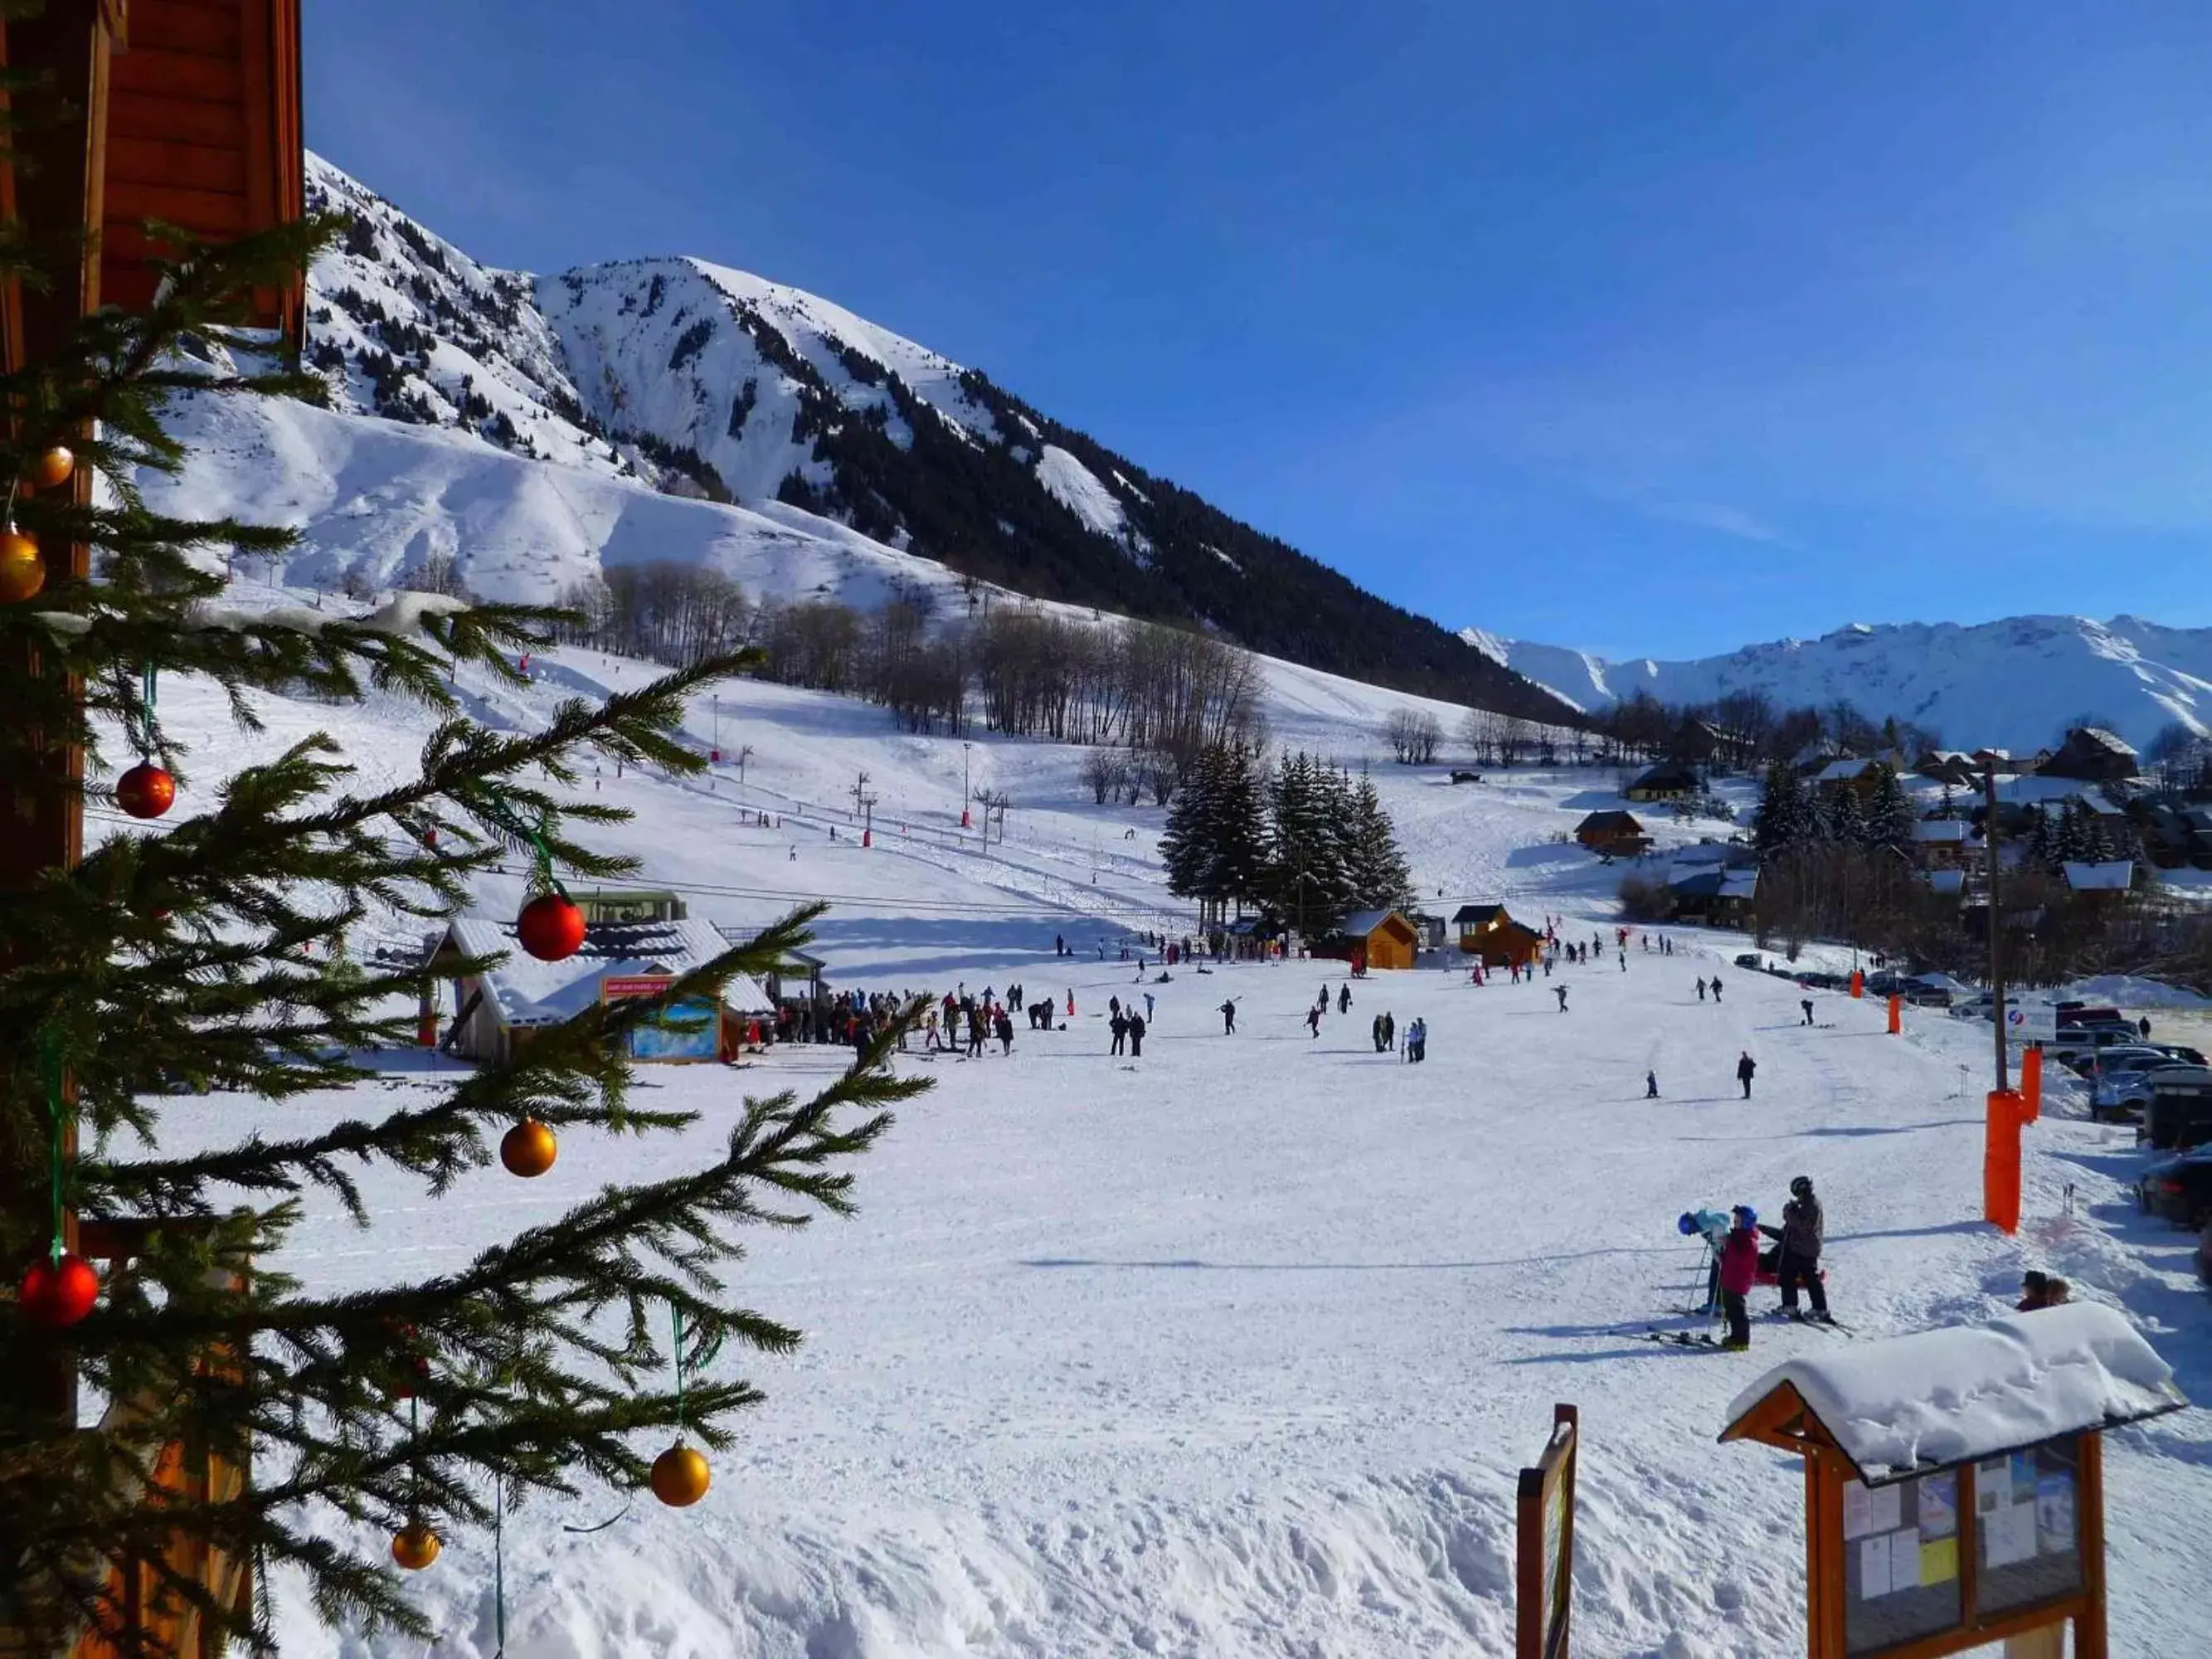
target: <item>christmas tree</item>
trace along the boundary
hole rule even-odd
[[[1370,779],[1363,775],[1351,791],[1346,842],[1353,904],[1362,908],[1400,908],[1411,902],[1413,886],[1410,869],[1395,838],[1395,828]]]
[[[1358,902],[1349,852],[1350,792],[1342,775],[1302,751],[1282,757],[1267,785],[1267,891],[1269,906],[1307,938],[1318,938],[1333,932]]]
[[[355,1054],[410,1041],[428,965],[330,966],[364,923],[459,912],[478,877],[520,859],[538,889],[518,929],[533,954],[573,953],[585,929],[557,877],[619,877],[632,862],[593,853],[580,834],[624,816],[573,788],[586,757],[693,774],[702,763],[675,735],[686,696],[744,665],[710,659],[598,705],[569,702],[538,732],[490,732],[463,717],[452,686],[458,670],[514,682],[515,655],[545,643],[555,613],[410,594],[360,615],[227,609],[222,552],[283,556],[284,532],[153,512],[134,481],[182,462],[164,413],[176,398],[315,396],[319,384],[229,324],[254,287],[289,281],[332,225],[306,224],[216,249],[179,246],[152,311],[95,313],[62,349],[4,380],[12,425],[0,443],[14,510],[0,557],[0,784],[20,815],[70,814],[89,795],[164,825],[123,834],[0,901],[0,1253],[21,1279],[0,1389],[0,1547],[10,1566],[0,1621],[41,1652],[94,1626],[125,1654],[155,1654],[188,1608],[207,1647],[268,1639],[268,1571],[300,1572],[324,1616],[428,1635],[388,1563],[427,1565],[443,1532],[495,1523],[504,1506],[598,1480],[686,1502],[707,1478],[700,1451],[730,1444],[734,1415],[762,1397],[714,1353],[789,1349],[799,1333],[738,1303],[725,1279],[747,1228],[849,1210],[853,1162],[885,1131],[888,1106],[921,1087],[884,1073],[895,1028],[820,1095],[747,1101],[712,1164],[599,1194],[431,1278],[332,1296],[267,1267],[312,1197],[375,1228],[360,1176],[380,1164],[438,1196],[495,1156],[519,1176],[542,1172],[562,1135],[670,1133],[690,1118],[630,1101],[628,1034],[739,975],[773,970],[805,937],[805,910],[679,977],[665,994],[594,1010],[401,1110],[286,1119],[280,1103],[367,1080]],[[202,795],[156,704],[160,684],[187,675],[222,686],[246,729],[262,693],[410,700],[438,717],[414,778],[367,785],[325,736],[311,736]],[[203,1150],[164,1135],[172,1090],[216,1091],[228,1133]],[[262,1599],[217,1596],[194,1561],[207,1551],[256,1566]],[[198,1497],[161,1470],[172,1448],[252,1479]],[[69,1247],[81,1220],[134,1240],[103,1277]],[[97,1426],[79,1426],[79,1395],[110,1406]]]

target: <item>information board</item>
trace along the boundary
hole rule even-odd
[[[1850,1480],[1843,1487],[1846,1652],[1852,1654],[1876,1651],[1956,1627],[1962,1617],[1957,1470],[1948,1470],[1874,1488]]]
[[[1978,1602],[1984,1612],[2002,1612],[2074,1593],[2082,1587],[2082,1568],[2078,1518],[2078,1441],[2073,1436],[1976,1464],[1974,1482],[1978,1560]]]
[[[670,1004],[652,1020],[631,1028],[628,1042],[632,1058],[643,1062],[671,1063],[714,1061],[720,1057],[720,1010],[718,1004],[706,1000],[687,999]],[[674,981],[671,975],[610,975],[601,981],[601,996],[607,1003],[664,994]]]

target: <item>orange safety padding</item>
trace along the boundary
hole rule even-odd
[[[2023,1103],[2022,1122],[2033,1122],[2039,1120],[2042,1087],[2043,1052],[2039,1047],[2030,1046],[2022,1054],[2020,1092]]]
[[[1864,976],[1863,971],[1854,969],[1850,983],[1850,995],[1855,1000],[1863,999],[1864,993]]]
[[[2018,1228],[2021,1202],[2021,1133],[2023,1104],[2019,1091],[1990,1091],[1987,1097],[1984,1168],[1984,1219],[2007,1234],[2015,1233]]]
[[[1890,1035],[1901,1035],[1901,1014],[1904,999],[1899,994],[1892,994],[1887,1000],[1887,1030]]]

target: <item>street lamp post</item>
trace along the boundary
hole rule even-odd
[[[969,780],[969,765],[973,744],[963,740],[963,809],[960,825],[964,829],[972,826],[969,802],[972,798]]]

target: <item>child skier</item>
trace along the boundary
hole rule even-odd
[[[1783,1315],[1798,1317],[1797,1291],[1802,1283],[1809,1298],[1812,1321],[1832,1324],[1819,1264],[1824,1241],[1824,1216],[1810,1176],[1800,1175],[1790,1182],[1791,1199],[1784,1206],[1783,1227],[1760,1230],[1779,1241],[1777,1270]]]
[[[1722,1304],[1729,1334],[1721,1346],[1730,1351],[1747,1351],[1751,1340],[1746,1299],[1755,1281],[1759,1250],[1756,1212],[1747,1206],[1738,1206],[1732,1211],[1733,1224],[1720,1247],[1718,1262]]]

